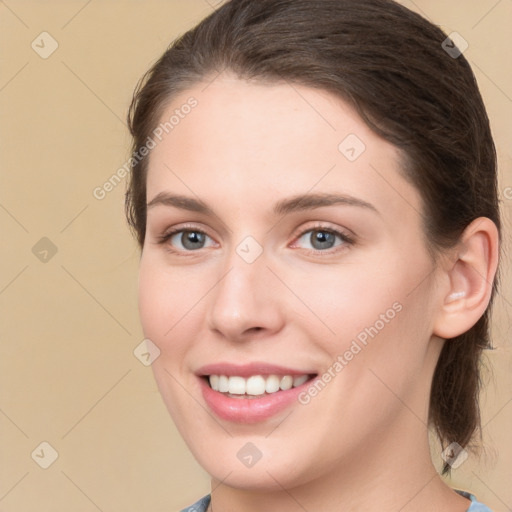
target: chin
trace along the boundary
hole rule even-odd
[[[202,467],[216,480],[230,487],[247,491],[263,491],[267,492],[278,491],[282,491],[283,487],[288,488],[294,487],[296,483],[290,481],[290,475],[285,471],[281,471],[274,469],[268,469],[263,468],[257,469],[255,467],[246,469],[234,469],[228,465],[221,467],[217,466],[208,468],[204,465]]]

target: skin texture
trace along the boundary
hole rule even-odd
[[[486,308],[496,264],[497,233],[489,219],[478,219],[467,229],[460,245],[433,263],[428,253],[419,214],[422,209],[420,193],[399,173],[399,151],[374,134],[344,102],[326,92],[296,85],[249,83],[225,74],[176,96],[160,118],[166,120],[193,95],[199,104],[151,150],[147,184],[147,202],[164,190],[207,202],[215,215],[206,215],[160,204],[148,210],[146,239],[140,261],[139,308],[144,334],[162,351],[152,366],[164,402],[190,450],[212,478],[214,511],[298,510],[395,511],[465,511],[470,502],[456,494],[439,478],[430,458],[427,423],[429,393],[434,368],[446,336],[469,330]],[[323,374],[350,346],[353,340],[397,303],[402,308],[307,405],[296,403],[264,422],[246,425],[219,419],[207,408],[194,372],[207,363],[261,361]],[[307,192],[348,194],[372,204],[378,212],[352,205],[335,205],[275,216],[271,208],[277,201]],[[180,233],[161,245],[158,240],[171,226],[207,232],[203,248],[186,251]],[[335,229],[354,238],[352,245],[337,237],[332,246],[312,254],[311,229]],[[236,247],[249,235],[261,245],[263,253],[250,265],[236,253]],[[355,134],[367,148],[354,162],[337,149],[348,134]],[[256,464],[248,469],[236,454],[249,441],[263,454]],[[463,292],[464,297],[449,299],[450,294]]]

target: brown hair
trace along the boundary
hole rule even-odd
[[[138,153],[157,125],[165,107],[173,97],[194,85],[225,70],[233,71],[238,77],[276,83],[286,81],[328,91],[351,104],[374,132],[402,150],[404,176],[418,188],[423,200],[422,218],[427,245],[432,257],[457,243],[466,225],[479,216],[488,217],[500,228],[495,149],[485,108],[472,71],[464,55],[448,54],[443,31],[417,14],[390,0],[230,0],[175,41],[138,83],[128,115],[129,126],[133,139],[133,151]],[[493,283],[491,301],[485,313],[469,331],[445,343],[436,368],[431,388],[429,420],[444,447],[454,441],[464,447],[470,447],[473,436],[481,428],[478,401],[480,385],[480,358],[482,349],[489,347],[489,315],[497,284],[497,277]],[[144,244],[146,224],[146,178],[148,157],[135,162],[126,194],[126,216],[141,248]],[[449,463],[444,463],[443,474],[450,471]]]

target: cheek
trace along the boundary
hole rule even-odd
[[[151,339],[155,344],[163,332],[164,324],[164,320],[166,316],[164,298],[162,295],[162,288],[158,278],[158,271],[144,259],[140,262],[139,275],[138,298],[139,315],[145,337]]]
[[[172,334],[173,327],[185,313],[184,308],[184,293],[187,289],[179,273],[162,267],[156,259],[149,256],[141,258],[139,270],[138,302],[140,319],[145,337],[149,338],[162,349],[163,339],[169,339]]]
[[[400,283],[390,283],[386,275],[392,274],[386,271],[373,268],[363,268],[340,266],[337,268],[328,267],[317,269],[313,278],[309,275],[293,283],[292,289],[301,291],[297,295],[306,307],[298,304],[297,309],[302,310],[304,318],[308,319],[310,325],[314,323],[333,340],[350,340],[359,333],[379,320],[382,314],[394,317],[393,305],[401,295]]]
[[[418,285],[428,273],[428,263],[419,261],[413,266],[395,255],[390,254],[362,268],[350,268],[328,269],[315,275],[315,279],[304,283],[302,299],[318,318],[308,314],[302,324],[310,333],[330,354],[333,361],[348,350],[347,359],[357,359],[359,364],[349,363],[353,367],[373,365],[377,360],[379,368],[384,361],[392,368],[405,360],[414,366],[419,364],[429,337],[429,311],[426,284]]]
[[[191,339],[199,339],[205,316],[205,300],[201,300],[212,284],[203,279],[198,271],[181,267],[172,268],[164,263],[158,255],[149,254],[141,259],[139,270],[138,303],[140,320],[145,338],[150,339],[160,350],[160,357],[155,360],[153,367],[155,371],[166,369],[172,373],[186,365],[187,354],[192,345]],[[158,380],[169,381],[169,375],[161,374],[162,380],[155,374]]]
[[[138,300],[140,320],[145,338],[150,339],[160,350],[160,356],[151,364],[155,380],[165,404],[171,416],[179,426],[182,420],[180,410],[191,406],[189,393],[184,392],[176,377],[185,361],[187,349],[189,345],[187,336],[192,335],[190,321],[196,322],[197,318],[193,317],[194,309],[190,311],[193,299],[192,295],[198,295],[187,284],[187,280],[179,269],[168,269],[152,255],[146,255],[141,259],[139,270]]]

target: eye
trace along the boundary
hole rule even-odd
[[[305,251],[316,254],[330,254],[335,253],[348,247],[355,244],[354,238],[350,235],[341,231],[323,226],[312,226],[314,227],[301,232],[292,246],[311,244],[312,248],[305,247]],[[157,237],[157,244],[164,245],[167,250],[172,253],[185,256],[204,248],[215,246],[214,240],[202,230],[194,226],[181,226],[181,227],[173,229]],[[210,243],[206,245],[209,239]]]
[[[336,252],[340,249],[330,250],[338,247],[342,249],[354,244],[354,241],[352,237],[345,233],[331,228],[327,228],[323,226],[317,226],[302,232],[297,240],[294,244],[294,246],[299,243],[312,245],[312,249],[306,247],[306,250],[313,253],[331,253]],[[335,244],[338,238],[339,243]]]
[[[212,240],[204,231],[194,227],[186,228],[183,227],[174,229],[158,237],[157,244],[165,244],[168,250],[173,253],[184,252],[192,252],[207,247],[205,243],[207,239]],[[208,245],[212,246],[213,244]]]

